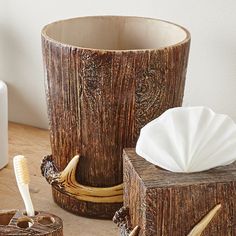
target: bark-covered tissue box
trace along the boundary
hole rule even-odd
[[[196,173],[175,173],[161,169],[150,163],[136,154],[135,149],[125,149],[124,154],[124,208],[117,212],[115,221],[120,226],[122,235],[130,235],[130,233],[135,226],[139,226],[140,232],[132,235],[147,236],[194,236],[198,235],[207,236],[236,236],[236,162],[227,166],[215,168],[207,171]]]

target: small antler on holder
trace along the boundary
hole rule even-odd
[[[140,228],[141,227],[137,226],[133,229],[131,227],[130,217],[129,212],[129,208],[127,207],[123,207],[116,211],[116,212],[113,218],[113,221],[120,229],[121,236],[138,236],[138,235]]]
[[[198,224],[194,226],[194,227],[188,235],[189,236],[201,236],[206,227],[207,227],[213,218],[219,210],[221,208],[221,204],[216,205],[211,211],[210,209],[210,212],[205,215]]]
[[[76,169],[79,162],[80,155],[76,155],[68,164],[66,168],[61,172],[59,172],[54,163],[52,157],[52,155],[48,155],[42,160],[41,169],[42,174],[46,179],[48,183],[58,188],[62,191],[80,200],[84,201],[100,203],[118,203],[123,202],[123,183],[112,187],[92,187],[79,184],[76,179]]]

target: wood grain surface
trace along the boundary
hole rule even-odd
[[[30,176],[31,180],[30,185],[30,190],[33,203],[36,210],[47,211],[60,217],[63,221],[64,235],[67,236],[81,235],[86,236],[95,236],[118,235],[118,230],[116,226],[112,221],[91,219],[80,217],[72,214],[62,209],[54,203],[51,192],[51,188],[42,176],[41,177],[40,167],[42,156],[50,152],[49,131],[28,126],[11,123],[9,125],[9,155],[10,161],[6,168],[0,170],[0,209],[24,209],[24,205],[17,187],[13,170],[12,158],[16,155],[21,154],[28,158],[28,163],[30,167]]]
[[[37,211],[34,217],[29,217],[25,215],[24,211],[14,210],[4,210],[0,212],[0,236],[15,236],[20,235],[25,236],[29,235],[34,236],[63,236],[63,225],[62,221],[59,217],[47,212]]]
[[[47,25],[42,32],[42,41],[48,110],[50,125],[50,134],[53,160],[59,171],[63,170],[74,156],[80,154],[81,158],[76,177],[80,184],[96,187],[111,187],[122,183],[122,151],[124,147],[134,147],[138,138],[140,129],[147,123],[158,116],[171,107],[181,106],[184,90],[190,40],[188,33],[185,40],[178,44],[165,48],[149,50],[140,50],[110,51],[94,49],[88,49],[72,46],[55,41],[47,36]],[[116,203],[108,203],[100,204],[80,201],[68,195],[64,192],[54,188],[53,192],[55,201],[63,207],[81,215],[111,218],[120,205]]]
[[[141,230],[139,236],[151,236],[155,235],[160,236],[185,236],[190,235],[213,236],[236,236],[236,214],[235,210],[236,202],[236,162],[230,165],[209,170],[204,172],[187,174],[179,173],[173,173],[159,168],[148,162],[136,154],[134,149],[126,149],[124,153],[124,206],[129,208],[132,227],[139,226]],[[202,231],[193,228],[205,217],[207,224],[201,221],[200,227],[206,227],[201,234],[193,234],[194,231]]]

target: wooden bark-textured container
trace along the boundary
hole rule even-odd
[[[63,236],[63,225],[62,220],[58,217],[52,214],[46,212],[40,211],[36,213],[34,217],[29,217],[24,214],[24,212],[16,210],[0,210],[0,236],[12,236],[25,235],[30,236],[28,235],[34,236],[38,235],[43,236]]]
[[[80,215],[104,218],[111,218],[116,210],[122,205],[122,147],[133,147],[137,140],[140,130],[145,124],[158,116],[170,107],[180,106],[182,104],[190,41],[190,35],[184,28],[171,23],[154,19],[131,17],[99,16],[97,17],[84,17],[60,21],[47,25],[42,32],[42,43],[45,72],[46,90],[51,139],[52,155],[49,166],[62,172],[75,155],[80,155],[80,162],[71,182],[71,189],[67,185],[67,190],[61,185],[57,187],[57,181],[53,181],[53,198],[61,207]],[[79,184],[87,187],[86,194],[78,192],[74,186]],[[47,159],[43,168],[49,180],[56,176],[50,177],[50,172],[45,169]],[[95,187],[95,193],[90,192],[90,187]],[[118,193],[111,193],[115,189]],[[89,198],[85,197],[88,192]]]
[[[140,229],[139,236],[201,236],[236,236],[236,213],[235,209],[236,203],[236,163],[226,166],[217,168],[203,172],[187,174],[174,173],[161,169],[150,163],[136,154],[134,149],[126,149],[124,153],[124,208],[118,211],[114,220],[118,223],[122,230],[122,236],[128,235],[132,228],[138,225]]]

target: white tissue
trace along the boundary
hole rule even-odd
[[[136,153],[148,161],[164,169],[174,172],[198,172],[210,169],[219,166],[228,165],[236,160],[236,125],[232,119],[226,115],[214,113],[211,109],[203,107],[177,107],[168,110],[159,117],[152,121],[142,128],[136,147]]]

